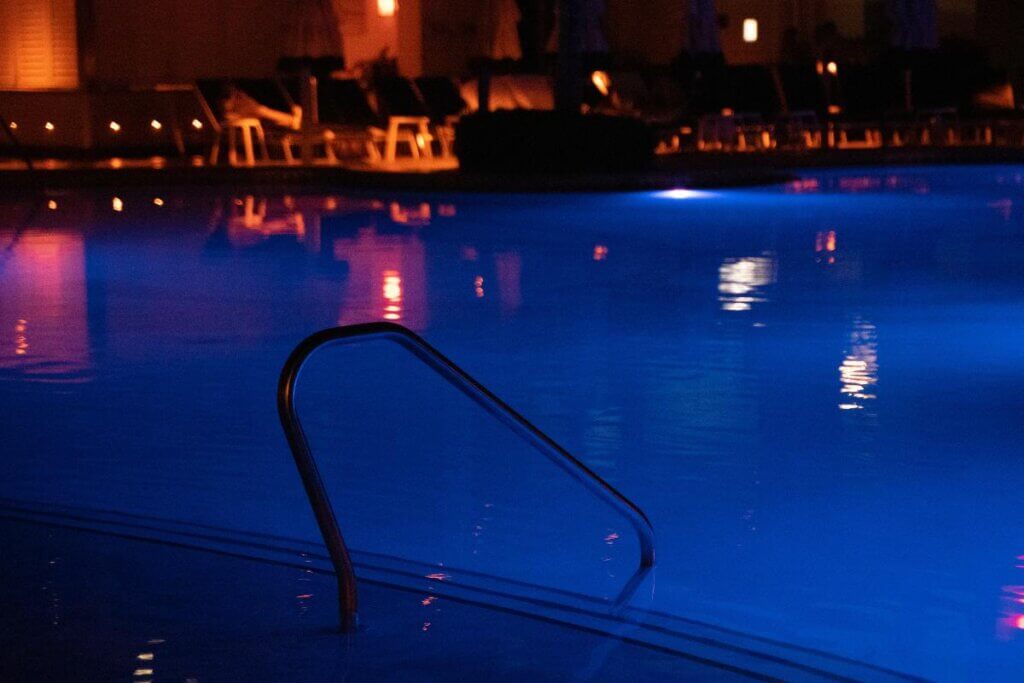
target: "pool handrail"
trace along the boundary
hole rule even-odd
[[[375,337],[389,339],[410,352],[505,425],[524,437],[565,471],[573,476],[599,498],[629,520],[638,536],[640,549],[638,569],[616,599],[616,604],[625,603],[655,564],[653,526],[644,512],[635,504],[506,403],[414,332],[399,324],[388,322],[373,322],[324,329],[307,337],[290,354],[281,372],[277,394],[277,404],[280,420],[338,580],[342,632],[352,631],[357,625],[358,597],[352,561],[295,407],[296,382],[305,363],[313,353],[324,346]]]

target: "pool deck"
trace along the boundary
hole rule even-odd
[[[479,192],[596,192],[669,189],[675,187],[706,188],[752,186],[786,181],[799,169],[958,164],[1024,164],[1024,148],[974,147],[891,148],[834,150],[807,152],[738,153],[691,153],[657,158],[648,171],[619,173],[547,173],[527,174],[465,172],[449,165],[432,167],[400,166],[383,171],[370,167],[268,165],[255,167],[207,166],[160,160],[127,160],[83,162],[39,161],[32,172],[17,160],[0,160],[0,191],[22,191],[26,188],[121,187],[199,185],[226,187],[341,187],[358,190]]]

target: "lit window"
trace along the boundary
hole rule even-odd
[[[378,12],[381,17],[391,17],[395,15],[397,11],[397,0],[377,0],[377,4]]]
[[[153,120],[152,120],[150,124],[152,129],[156,131],[157,131],[161,130],[163,126],[161,122],[155,119]]]
[[[111,121],[109,125],[110,130],[115,133],[119,132],[121,129],[121,125],[115,121]]]
[[[759,31],[758,20],[751,18],[743,20],[743,38],[744,42],[751,43],[757,42],[759,35]]]

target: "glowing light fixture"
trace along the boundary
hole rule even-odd
[[[121,126],[117,121],[112,121],[109,123],[109,127],[112,132],[117,133],[121,131]]]
[[[47,202],[47,206],[49,210],[55,210],[59,207],[56,201],[51,199]]]
[[[593,72],[591,79],[593,84],[601,94],[603,96],[608,96],[610,92],[611,80],[607,72],[599,70]]]
[[[744,42],[751,43],[757,42],[759,37],[759,29],[758,20],[753,18],[748,18],[743,21],[742,28]]]
[[[51,122],[47,121],[44,125],[44,128],[49,132],[53,132],[55,129],[55,125]]]
[[[395,15],[398,9],[397,0],[377,0],[378,15],[382,17],[391,17]]]
[[[835,61],[831,61],[827,63],[826,68],[829,74],[834,76],[838,74],[838,65]]]
[[[18,127],[17,123],[15,121],[11,121],[9,124],[9,128],[12,130],[16,130]]]
[[[151,121],[150,125],[151,127],[154,131],[158,131],[162,129],[163,127],[162,123],[158,120],[155,119]]]
[[[663,198],[679,200],[689,199],[706,198],[714,196],[713,193],[682,188],[677,188],[656,193],[656,196]]]
[[[192,127],[197,130],[202,130],[204,126],[203,125],[202,121],[198,119],[193,119],[191,123]]]
[[[155,197],[153,200],[153,204],[156,206],[160,207],[164,206],[164,202],[165,203],[163,199],[159,197]]]
[[[124,208],[124,203],[122,199],[115,196],[112,200],[112,209],[116,212],[122,212]]]

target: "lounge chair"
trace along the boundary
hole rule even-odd
[[[412,81],[402,77],[389,77],[379,79],[375,82],[373,90],[377,100],[378,110],[381,115],[387,118],[388,143],[385,158],[390,161],[394,159],[394,143],[400,131],[408,130],[413,132],[419,150],[414,150],[414,156],[422,154],[428,158],[433,158],[432,142],[435,137],[431,127],[438,129],[447,128],[447,132],[436,135],[441,143],[441,151],[444,156],[451,156],[451,142],[454,138],[454,130],[445,122],[436,123],[431,121],[431,112],[423,98]]]
[[[219,160],[222,142],[226,136],[228,164],[253,166],[259,161],[270,161],[269,144],[280,145],[284,160],[290,163],[294,161],[292,149],[294,131],[301,126],[301,108],[295,105],[279,81],[275,79],[201,79],[197,85],[217,119],[221,132],[210,154],[210,162],[215,165]],[[239,143],[241,143],[244,159],[239,160]]]

